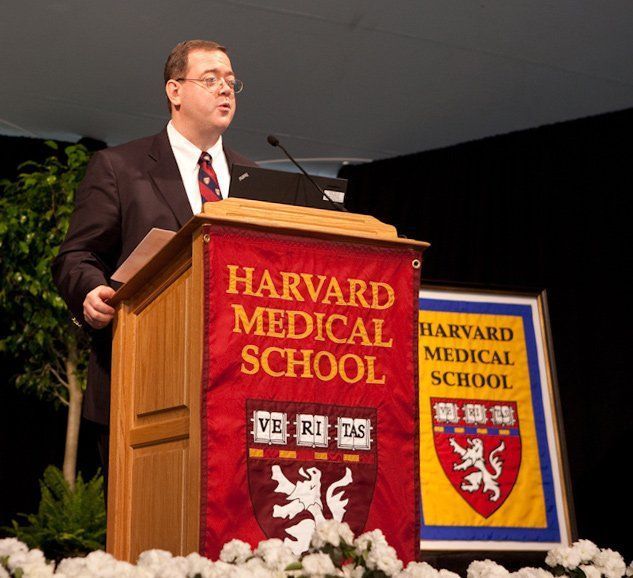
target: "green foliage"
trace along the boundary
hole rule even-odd
[[[87,359],[85,337],[70,321],[70,314],[52,282],[51,264],[65,236],[73,208],[75,192],[84,175],[89,157],[88,151],[81,145],[71,145],[64,150],[65,155],[52,156],[42,163],[28,162],[20,166],[21,172],[15,181],[0,180],[0,310],[5,328],[0,337],[0,357],[7,356],[18,362],[19,373],[15,378],[16,385],[35,392],[42,398],[64,403],[67,399],[67,384],[66,363],[69,350],[80,352],[77,377],[85,385],[85,369]],[[57,151],[57,144],[49,141],[48,146]]]
[[[551,571],[552,574],[557,577],[559,576],[563,576],[571,578],[587,578],[587,573],[583,571],[580,567],[569,569],[559,565],[556,565]]]
[[[27,524],[21,525],[13,519],[11,528],[4,528],[5,531],[14,536],[32,548],[40,548],[47,558],[57,560],[67,557],[83,556],[94,550],[105,549],[106,517],[103,488],[103,478],[99,473],[87,483],[83,481],[81,474],[76,479],[75,490],[71,490],[61,471],[53,466],[48,466],[40,483],[41,491],[41,499],[37,514],[21,515],[26,518]]]

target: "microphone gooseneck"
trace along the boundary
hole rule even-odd
[[[344,206],[337,205],[332,199],[316,182],[290,154],[280,142],[278,138],[274,135],[271,134],[267,136],[267,141],[271,146],[280,148],[291,162],[302,172],[325,199],[337,210],[343,212],[348,212]]]

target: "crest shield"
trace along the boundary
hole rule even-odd
[[[315,525],[326,518],[348,523],[355,535],[361,533],[365,526],[376,483],[377,461],[376,408],[338,406],[318,404],[250,399],[246,400],[247,462],[249,491],[254,514],[266,537],[282,539],[297,554],[307,551]]]
[[[487,518],[500,508],[513,490],[521,466],[521,439],[516,401],[505,401],[441,398],[431,398],[434,443],[436,454],[445,473],[454,489],[480,515]]]

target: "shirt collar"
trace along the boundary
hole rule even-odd
[[[168,137],[174,153],[182,158],[186,159],[187,163],[192,169],[197,168],[200,155],[202,151],[182,135],[173,125],[171,120],[167,126]],[[214,161],[223,150],[222,139],[221,135],[214,145],[206,151],[210,154]]]

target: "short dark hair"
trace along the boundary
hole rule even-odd
[[[164,69],[164,80],[165,84],[172,79],[182,78],[186,75],[188,67],[188,57],[190,52],[196,50],[219,51],[227,53],[227,49],[223,46],[216,42],[208,40],[189,40],[181,42],[173,48],[166,61]],[[168,106],[171,113],[171,103],[168,98]]]

